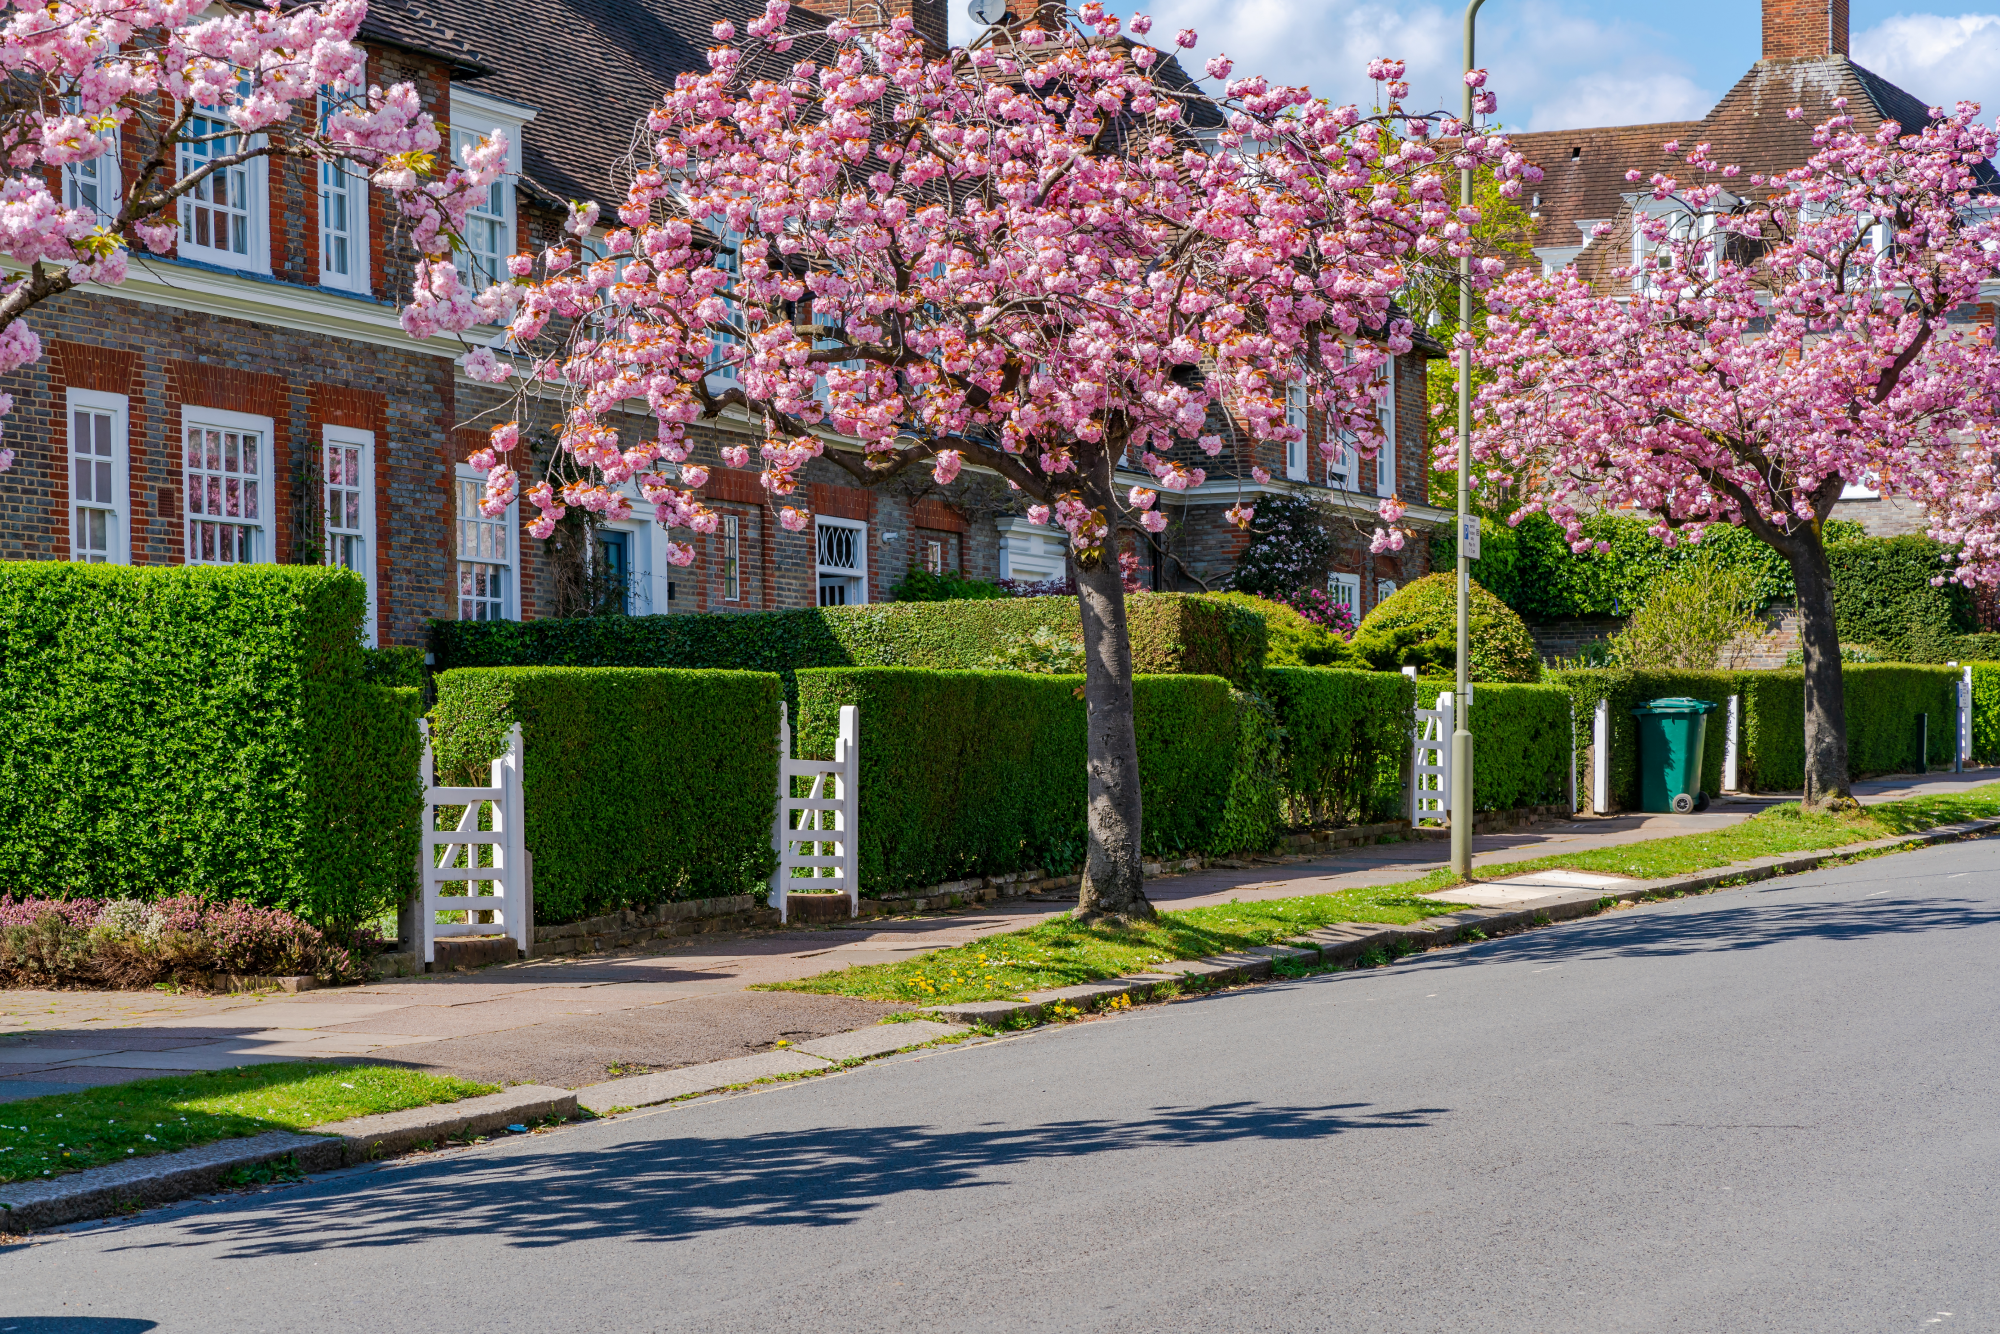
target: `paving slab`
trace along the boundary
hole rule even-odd
[[[692,1094],[768,1078],[831,1068],[827,1061],[793,1051],[775,1051],[747,1057],[698,1065],[660,1073],[614,1080],[579,1089],[575,1095],[580,1106],[601,1114],[618,1107],[635,1107],[651,1105]]]
[[[82,1084],[24,1080],[0,1080],[0,1103],[19,1101],[33,1098],[78,1092],[91,1086]]]
[[[218,1071],[246,1065],[276,1063],[299,1059],[295,1056],[178,1050],[165,1052],[120,1052],[93,1056],[66,1063],[61,1068],[65,1070],[99,1067],[145,1072],[133,1078],[151,1078],[164,1071]]]
[[[880,1024],[798,1044],[796,1051],[834,1061],[874,1057],[969,1031],[965,1026],[926,1020],[917,1020],[898,1023]]]

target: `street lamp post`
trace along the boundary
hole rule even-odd
[[[1456,635],[1456,674],[1451,745],[1450,862],[1454,876],[1469,878],[1472,870],[1473,778],[1473,744],[1469,725],[1470,703],[1469,660],[1469,576],[1468,526],[1472,521],[1470,504],[1471,350],[1466,338],[1458,351],[1458,430]],[[1460,257],[1460,334],[1468,334],[1472,320],[1471,255]],[[1475,67],[1475,17],[1484,0],[1469,0],[1464,17],[1464,64],[1468,75]],[[1470,134],[1473,121],[1474,88],[1468,83],[1463,88],[1462,134]],[[1473,170],[1469,166],[1461,170],[1461,206],[1471,207],[1474,196]]]

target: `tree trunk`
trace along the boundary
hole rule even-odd
[[[1080,923],[1124,924],[1153,918],[1156,913],[1144,893],[1141,842],[1142,808],[1135,725],[1131,655],[1124,594],[1114,528],[1098,560],[1076,563],[1086,665],[1087,767],[1087,855],[1075,918]]]
[[[1796,588],[1804,671],[1804,808],[1817,811],[1859,808],[1849,788],[1849,755],[1846,734],[1841,658],[1834,612],[1832,582],[1823,539],[1818,531],[1806,528],[1794,537],[1788,557]]]

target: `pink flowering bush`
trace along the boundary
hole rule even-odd
[[[1346,639],[1350,639],[1358,625],[1349,606],[1334,602],[1325,590],[1317,587],[1307,587],[1276,598],[1297,611],[1310,622]]]
[[[311,975],[328,982],[356,982],[369,976],[361,940],[340,944],[290,913],[229,902],[212,904],[190,895],[154,901],[0,897],[0,978],[10,985],[46,987],[79,986],[142,987],[165,981],[193,981],[210,974],[257,976]]]

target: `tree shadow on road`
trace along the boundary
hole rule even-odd
[[[833,1127],[733,1136],[647,1137],[648,1123],[635,1122],[624,1142],[537,1155],[470,1155],[261,1198],[252,1207],[185,1217],[174,1225],[173,1239],[141,1246],[219,1245],[232,1258],[423,1244],[446,1230],[458,1235],[490,1235],[517,1247],[541,1248],[597,1239],[671,1241],[729,1229],[846,1225],[898,1195],[1005,1186],[1010,1167],[1051,1160],[1074,1160],[1121,1152],[1251,1141],[1313,1141],[1352,1132],[1427,1128],[1446,1108],[1371,1111],[1365,1102],[1313,1107],[1271,1107],[1245,1101],[1200,1107],[1158,1108],[1146,1119],[1118,1121],[1067,1120],[1023,1127],[992,1125],[950,1132],[913,1124],[857,1128]]]
[[[1521,960],[1639,959],[1747,951],[1804,941],[1845,942],[2000,926],[2000,906],[1982,900],[1904,895],[1836,902],[1746,903],[1687,912],[1619,911],[1566,925],[1563,930],[1530,932],[1471,949],[1434,953],[1400,967],[1447,968],[1492,961],[1497,957]]]

